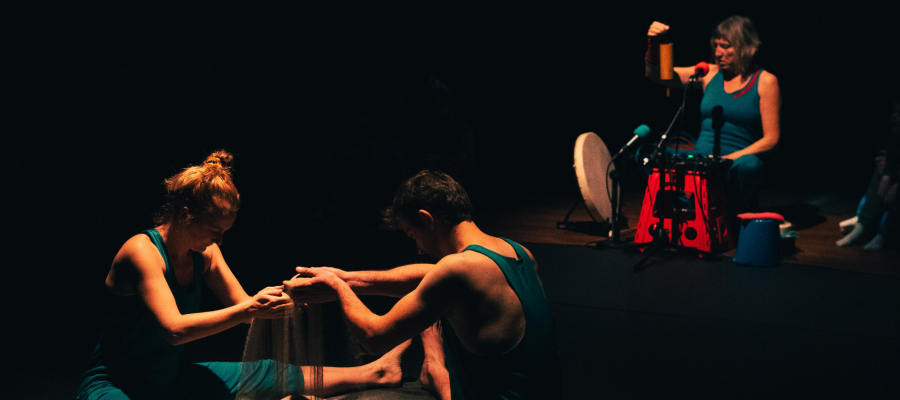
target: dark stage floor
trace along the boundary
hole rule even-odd
[[[760,193],[760,210],[779,212],[798,230],[794,254],[785,257],[786,262],[819,266],[885,276],[900,277],[900,250],[895,242],[877,252],[864,251],[862,244],[843,248],[836,247],[834,242],[842,237],[838,226],[839,222],[852,217],[856,209],[860,194],[839,191],[799,191],[792,189],[769,189]],[[530,199],[523,199],[515,203],[491,207],[490,211],[481,213],[481,227],[492,234],[512,238],[521,242],[578,245],[605,239],[601,236],[557,229],[556,222],[563,220],[567,212],[581,196],[576,187],[572,192],[551,194],[541,193]],[[622,195],[622,213],[630,223],[621,231],[623,240],[628,241],[633,240],[636,225],[639,219],[644,192],[642,186],[636,189],[626,187]],[[569,221],[591,221],[583,206],[578,206]],[[733,257],[736,252],[732,249],[722,255]]]
[[[557,325],[562,362],[566,398],[814,398],[822,397],[857,398],[890,398],[899,393],[900,360],[900,279],[790,263],[775,268],[741,267],[726,259],[711,261],[660,257],[636,274],[631,267],[641,255],[565,245],[531,244],[529,248],[541,264],[541,274]]]
[[[573,202],[577,193],[533,198],[513,205],[480,208],[476,220],[486,232],[523,242],[535,255],[557,325],[564,375],[559,391],[569,399],[608,398],[892,398],[900,392],[900,275],[897,249],[865,253],[860,246],[838,249],[832,243],[840,237],[836,222],[850,216],[855,200],[838,195],[766,194],[761,199],[762,206],[784,211],[789,220],[801,223],[797,254],[786,259],[783,266],[766,268],[737,266],[730,261],[733,250],[717,261],[655,256],[638,274],[631,269],[641,255],[614,250],[597,250],[583,245],[600,237],[555,229]],[[301,253],[305,265],[330,265],[343,268],[383,268],[423,260],[414,254],[414,244],[400,233],[346,228],[339,223],[322,221],[305,224],[298,237],[273,238],[266,244],[273,249],[294,246],[290,252],[270,254],[266,262],[278,266],[293,265]],[[26,383],[39,379],[36,398],[72,398],[97,333],[82,315],[72,315],[59,323],[82,327],[49,343],[47,351],[65,355],[62,362],[39,366],[49,373],[38,377],[21,375]],[[256,232],[253,215],[246,215],[246,225],[234,230],[227,256],[248,291],[282,276],[282,269],[248,271],[240,267],[254,264],[249,252],[238,246]],[[238,327],[187,346],[187,356],[194,360],[239,360],[246,327]],[[352,353],[337,309],[326,309],[326,364],[351,365],[367,360]],[[631,222],[630,235],[638,218],[641,194],[625,191],[625,213]],[[428,397],[411,381],[401,391],[373,391],[373,398],[392,398],[390,394]],[[421,360],[420,348],[404,359],[404,376],[417,378]],[[392,302],[370,298],[365,300],[376,312],[388,310]],[[334,244],[342,241],[353,245],[339,252]],[[572,219],[586,220],[586,213],[577,210]],[[367,398],[349,393],[346,398]]]
[[[798,228],[797,251],[778,267],[746,267],[730,262],[735,250],[724,253],[722,259],[711,261],[665,255],[654,256],[646,267],[636,274],[632,268],[642,256],[615,250],[598,250],[584,245],[603,237],[555,229],[555,222],[562,219],[577,198],[576,194],[500,207],[486,225],[489,232],[526,242],[538,260],[545,289],[556,317],[564,371],[565,398],[892,398],[900,393],[900,277],[900,254],[894,246],[879,252],[864,252],[861,245],[840,249],[833,244],[841,237],[837,222],[852,216],[858,199],[843,193],[809,193],[767,191],[760,196],[761,209],[780,212]],[[633,237],[640,210],[643,192],[625,191],[624,213],[631,223],[623,238]],[[571,220],[590,220],[581,207],[572,216]]]

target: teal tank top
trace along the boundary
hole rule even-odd
[[[104,329],[89,361],[81,386],[81,393],[97,385],[107,386],[111,385],[121,388],[129,388],[142,393],[164,393],[173,383],[178,373],[180,357],[184,345],[173,346],[164,339],[161,329],[155,318],[137,295],[124,297],[110,295],[112,301],[120,303],[121,309],[113,316],[114,320]],[[166,247],[158,231],[151,229],[141,232],[149,237],[156,246],[165,261],[165,278],[175,298],[179,311],[183,314],[195,313],[199,311],[202,274],[205,264],[202,253],[192,252],[194,268],[193,283],[189,289],[182,288],[177,282],[173,268],[170,268]]]
[[[758,83],[759,77],[763,70],[759,69],[750,78],[748,82],[742,89],[732,93],[725,92],[723,75],[718,71],[707,85],[700,105],[701,117],[701,130],[697,140],[694,152],[706,155],[713,154],[714,139],[713,112],[718,105],[722,107],[723,124],[721,128],[720,141],[720,155],[723,156],[743,149],[762,138],[762,128],[759,104]]]
[[[453,399],[508,399],[561,398],[562,387],[560,366],[553,325],[548,303],[539,282],[532,262],[523,248],[515,242],[505,239],[515,250],[517,259],[505,257],[478,245],[469,245],[463,251],[475,251],[491,258],[499,267],[521,302],[526,320],[525,334],[516,346],[499,356],[483,357],[470,353],[457,338],[448,320],[444,319],[442,325],[446,366],[450,375],[451,395]]]

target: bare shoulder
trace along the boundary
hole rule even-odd
[[[427,275],[432,279],[445,281],[468,282],[479,279],[483,269],[494,265],[490,258],[480,253],[472,251],[464,251],[466,252],[448,255],[441,259]]]
[[[207,271],[214,267],[219,268],[217,267],[225,266],[224,259],[220,249],[217,244],[214,243],[209,246],[206,249],[202,254],[204,258],[204,268],[203,272]]]
[[[443,257],[435,266],[433,271],[442,275],[451,275],[464,274],[475,266],[483,262],[483,255],[472,251],[467,251],[461,253],[453,254]]]
[[[520,244],[519,246],[523,249],[531,260],[532,262],[536,264],[536,260],[530,250]]]
[[[767,71],[763,70],[759,78],[759,90],[763,92],[775,92],[779,90],[779,85],[777,77],[773,74]]]
[[[137,280],[156,275],[160,276],[164,273],[165,262],[154,244],[147,235],[139,234],[130,238],[120,249],[114,259],[106,280],[106,286],[115,295],[134,295],[134,289],[133,285]]]
[[[708,64],[709,68],[709,70],[705,76],[703,76],[702,81],[704,91],[706,86],[719,71],[719,66],[714,63],[711,64]]]
[[[137,234],[129,239],[120,249],[114,259],[113,266],[128,266],[137,268],[153,266],[157,266],[164,261],[161,256],[158,249],[148,236],[141,234]]]

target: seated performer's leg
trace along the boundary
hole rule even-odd
[[[401,359],[403,354],[411,344],[411,340],[407,340],[371,363],[362,366],[345,368],[339,367],[323,367],[323,389],[325,397],[344,392],[360,390],[369,387],[398,387],[402,385]],[[310,374],[306,370],[303,366],[305,375]],[[311,385],[306,385],[308,390]]]
[[[869,186],[865,195],[866,202],[863,204],[858,213],[859,218],[857,224],[862,225],[864,230],[863,236],[867,239],[877,233],[882,223],[883,215],[886,209],[882,196],[879,196],[878,191],[881,181],[882,174],[875,172],[872,177]]]
[[[78,400],[139,400],[141,397],[130,396],[119,388],[110,384],[108,385],[96,385],[91,387],[86,390],[83,389],[76,398]],[[153,397],[146,397],[149,399]]]
[[[440,400],[450,400],[450,384],[449,373],[445,366],[444,359],[443,343],[440,328],[440,321],[436,323],[421,333],[421,337],[424,350],[424,360],[420,377],[420,382],[423,389],[433,392]]]
[[[900,225],[900,201],[895,201],[891,205],[887,212],[884,213],[879,225],[878,232],[864,247],[865,250],[874,251],[882,250],[888,241],[894,240],[897,237],[898,225]]]
[[[302,366],[298,372],[296,366],[277,363],[271,359],[252,362],[209,362],[183,365],[172,393],[179,398],[190,399],[204,398],[213,399],[234,399],[238,393],[248,392],[263,398],[280,398],[292,394],[311,393],[314,383],[305,378],[312,375],[312,367]],[[400,363],[403,353],[412,342],[408,340],[371,363],[356,367],[323,367],[323,395],[327,397],[337,393],[358,390],[368,387],[396,387],[401,385],[402,375]],[[276,383],[276,376],[285,381]]]
[[[167,379],[146,379],[148,375],[152,375],[153,369],[151,368],[151,372],[139,377],[123,377],[115,378],[105,374],[93,374],[82,382],[76,399],[81,400],[152,400],[166,397],[166,388],[169,384]],[[175,374],[161,374],[171,378]],[[154,377],[159,378],[159,374]]]
[[[758,156],[750,154],[739,157],[732,165],[729,169],[727,178],[728,208],[733,213],[740,213],[750,211],[749,209],[754,203],[763,179],[763,163]]]

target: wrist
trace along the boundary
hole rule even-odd
[[[337,292],[343,287],[348,285],[345,281],[335,275],[332,275],[325,279],[325,283],[331,288]]]
[[[251,323],[253,318],[252,311],[252,297],[247,299],[236,305],[238,309],[235,315],[238,320],[242,323]]]
[[[659,56],[658,51],[658,38],[654,37],[648,37],[647,43],[647,49],[645,53],[645,64],[652,66],[658,65]]]

